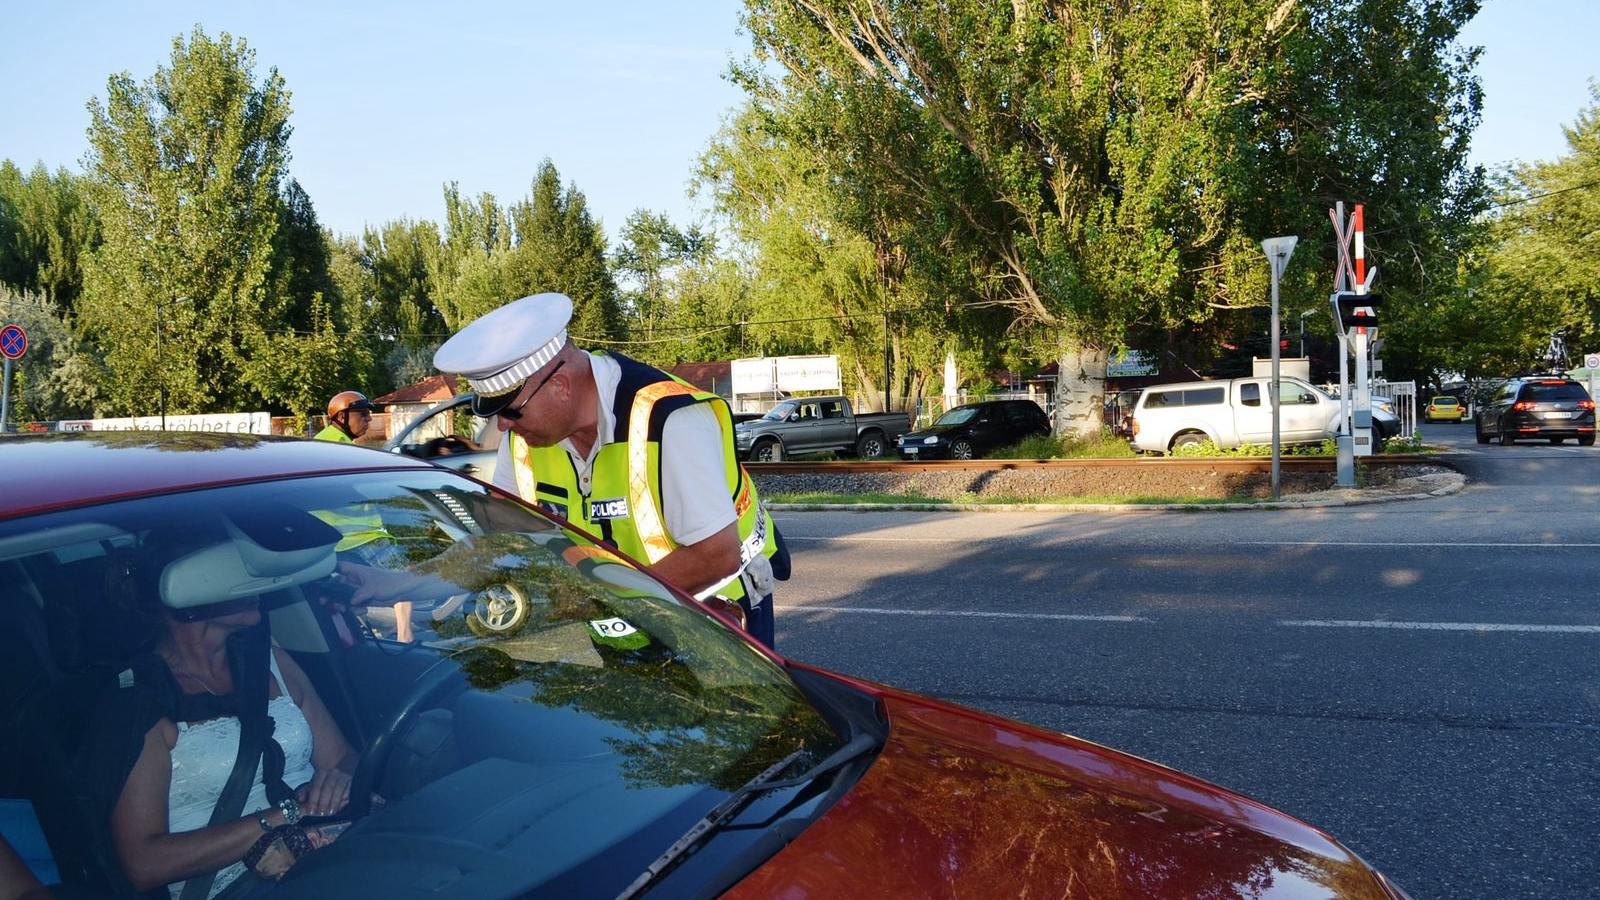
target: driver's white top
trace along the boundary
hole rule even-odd
[[[172,773],[169,794],[169,833],[175,834],[207,828],[221,792],[232,771],[239,749],[240,721],[232,716],[195,723],[177,723],[178,737],[171,753]],[[269,666],[280,694],[268,703],[268,713],[274,721],[273,737],[285,754],[284,780],[292,789],[313,780],[311,728],[301,710],[291,697],[282,678],[274,648]],[[242,810],[250,815],[269,807],[259,761],[254,783]],[[241,861],[219,871],[207,897],[214,896],[247,871]],[[182,886],[177,884],[174,896],[181,894]]]
[[[728,451],[714,412],[707,404],[699,403],[670,413],[663,426],[661,458],[662,503],[666,529],[678,545],[690,545],[710,537],[736,521],[733,503],[725,485],[723,453]],[[604,355],[588,354],[598,399],[598,439],[587,456],[580,456],[568,439],[558,445],[567,451],[578,474],[581,489],[588,493],[594,461],[604,443],[611,443],[616,423],[612,410],[621,373],[619,363]],[[493,483],[510,493],[518,493],[509,440],[502,440],[495,465]]]

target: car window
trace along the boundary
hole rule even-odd
[[[775,406],[762,417],[763,420],[780,422],[787,420],[788,416],[796,410],[798,404],[792,401],[786,401]]]
[[[1286,381],[1279,381],[1279,399],[1280,405],[1311,405],[1317,402],[1315,395],[1310,392],[1307,387],[1294,382]]]
[[[1182,405],[1180,392],[1170,391],[1147,391],[1144,395],[1142,408],[1148,410]]]
[[[844,417],[843,400],[834,400],[821,403],[822,417],[826,419],[840,418]]]
[[[964,424],[971,420],[978,414],[980,407],[974,406],[962,406],[953,409],[943,414],[935,421],[935,425],[951,426]]]
[[[1260,384],[1256,382],[1245,382],[1240,384],[1240,403],[1245,406],[1260,407],[1262,393]]]
[[[1183,391],[1183,405],[1187,407],[1222,404],[1226,402],[1226,395],[1225,388],[1219,387],[1192,389]]]
[[[330,706],[348,703],[360,721],[381,721],[424,671],[447,677],[459,686],[437,707],[450,750],[428,758],[424,776],[387,796],[407,835],[451,842],[478,828],[494,828],[495,852],[513,853],[520,862],[512,894],[604,865],[639,872],[679,833],[733,790],[782,759],[796,754],[796,771],[836,750],[842,741],[781,667],[656,580],[609,551],[452,472],[419,470],[246,484],[117,502],[0,522],[0,570],[14,580],[3,597],[10,628],[27,627],[18,615],[42,616],[33,678],[45,663],[63,672],[112,672],[99,704],[133,704],[139,682],[126,675],[177,621],[257,621],[281,643],[319,658],[343,638],[353,643],[338,659],[303,665]],[[336,628],[327,603],[348,603],[355,584],[384,586],[391,600],[409,600],[417,642],[407,646]],[[369,867],[372,879],[392,876],[343,840],[321,851],[329,869]],[[237,747],[220,741],[193,765],[225,774]],[[391,629],[396,611],[381,603],[367,608],[364,621],[381,630]],[[58,715],[82,717],[87,705],[60,704]],[[117,739],[93,770],[115,765]],[[92,735],[97,724],[79,720],[74,727]],[[360,661],[362,679],[341,680]],[[498,825],[480,820],[490,808]],[[84,738],[91,756],[100,742]]]
[[[1582,386],[1574,382],[1534,382],[1524,386],[1520,399],[1538,402],[1547,402],[1589,399],[1587,392]]]

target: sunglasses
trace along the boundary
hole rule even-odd
[[[508,420],[517,421],[523,418],[523,409],[565,364],[564,358],[543,378],[529,395],[520,403],[499,412],[499,416]]]

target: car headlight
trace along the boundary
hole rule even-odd
[[[929,436],[924,439],[923,442],[926,445],[936,444],[939,440],[937,436]]]

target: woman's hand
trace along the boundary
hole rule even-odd
[[[297,791],[297,798],[305,814],[315,816],[331,815],[343,810],[348,803],[351,783],[351,774],[339,768],[315,770],[313,780]]]

